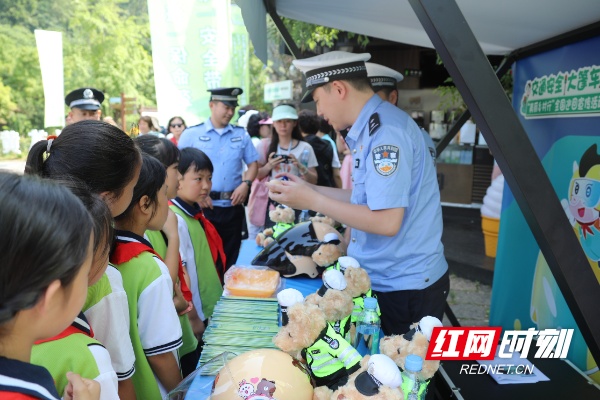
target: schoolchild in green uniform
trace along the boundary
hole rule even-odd
[[[165,224],[169,210],[167,195],[166,170],[160,162],[151,156],[143,153],[140,177],[135,187],[131,203],[125,211],[115,219],[117,231],[117,240],[110,259],[117,267],[123,278],[123,284],[128,297],[130,321],[129,331],[136,358],[136,370],[132,378],[138,399],[159,400],[180,383],[181,379],[176,351],[182,344],[182,332],[173,301],[173,284],[167,267],[148,241],[143,236],[147,230],[160,230]]]
[[[179,170],[182,175],[177,197],[171,201],[171,209],[177,214],[180,242],[180,252],[183,264],[186,265],[190,278],[190,287],[194,307],[201,319],[206,320],[212,316],[213,310],[222,293],[222,283],[219,276],[222,270],[217,271],[216,265],[224,266],[226,263],[222,240],[215,228],[204,216],[203,212],[198,203],[205,199],[210,193],[212,186],[213,165],[208,156],[198,149],[184,147],[181,151]]]
[[[93,225],[90,217],[84,206],[72,193],[56,184],[30,177],[0,172],[0,226],[9,228],[0,230],[0,251],[3,256],[0,265],[0,399],[60,399],[52,378],[45,368],[30,364],[31,350],[35,341],[56,335],[72,323],[84,303],[93,253]],[[97,400],[100,396],[100,384],[69,372],[65,378],[69,381],[63,399]]]
[[[129,136],[118,128],[104,122],[87,120],[72,124],[63,129],[60,136],[48,138],[33,145],[28,155],[25,172],[45,178],[63,180],[74,179],[84,182],[92,193],[100,195],[108,206],[113,217],[121,214],[129,205],[139,176],[141,163],[140,153]],[[109,351],[114,369],[119,380],[119,397],[123,400],[135,399],[135,393],[131,379],[135,369],[135,358],[132,344],[128,334],[129,314],[127,299],[120,273],[110,264],[105,272],[96,283],[88,288],[88,294],[83,310],[94,331],[95,336]]]
[[[144,235],[150,242],[155,250],[164,260],[169,269],[172,278],[174,282],[174,304],[179,315],[183,336],[183,343],[178,352],[182,374],[184,378],[195,370],[200,356],[197,338],[189,320],[202,324],[199,334],[203,332],[203,325],[196,312],[193,308],[192,295],[189,289],[189,277],[179,254],[179,239],[176,214],[170,209],[166,224],[160,231],[152,230],[147,230]],[[178,170],[180,154],[179,150],[171,140],[150,135],[142,135],[133,140],[141,151],[154,157],[162,163],[167,172],[167,199],[176,198],[181,175]],[[175,255],[169,254],[174,250]]]
[[[118,385],[117,376],[111,363],[111,359],[107,350],[98,340],[94,339],[93,331],[84,315],[81,311],[72,324],[56,336],[36,342],[32,350],[31,359],[32,364],[38,365],[46,368],[51,374],[58,392],[63,393],[68,384],[66,373],[70,371],[77,371],[83,378],[92,379],[98,382],[101,388],[101,400],[118,399]],[[83,183],[72,180],[58,183],[68,188],[78,197],[88,211],[93,221],[93,240],[94,255],[91,269],[88,275],[88,286],[93,285],[102,275],[107,268],[110,249],[113,239],[113,220],[109,208],[99,196],[91,193]]]

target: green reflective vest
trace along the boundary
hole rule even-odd
[[[345,377],[360,368],[360,362],[362,358],[358,352],[340,335],[336,332],[329,323],[321,333],[319,337],[314,344],[302,351],[302,355],[306,360],[317,386],[328,386],[335,385],[339,379]]]
[[[289,229],[295,225],[292,223],[283,223],[279,222],[281,223],[276,223],[273,227],[273,238],[276,239],[282,234]]]

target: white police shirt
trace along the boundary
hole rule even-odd
[[[396,208],[405,208],[403,222],[398,233],[392,237],[373,234],[353,229],[347,254],[356,258],[369,274],[374,290],[386,292],[390,291],[423,289],[435,282],[447,271],[447,263],[444,257],[441,237],[443,229],[439,189],[434,165],[419,128],[405,112],[374,95],[364,106],[346,138],[353,158],[352,176],[354,185],[351,198],[353,204],[367,205],[372,211]]]
[[[250,137],[244,128],[231,125],[227,125],[220,134],[215,130],[209,118],[203,123],[186,129],[182,134],[178,143],[179,150],[188,147],[194,147],[204,152],[210,159],[214,168],[212,183],[212,191],[221,192],[232,192],[242,183],[242,175],[244,167],[244,163],[248,165],[258,160],[259,156],[253,145]],[[226,207],[231,206],[231,200],[213,200],[213,206]]]

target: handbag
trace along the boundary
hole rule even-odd
[[[268,175],[261,179],[255,178],[251,186],[251,190],[248,202],[249,215],[249,219],[252,224],[260,227],[265,224],[267,206],[269,197],[268,196],[269,188],[265,185],[270,179],[270,175]],[[267,159],[266,154],[270,144],[270,139],[262,139],[262,144],[264,157],[265,161]]]

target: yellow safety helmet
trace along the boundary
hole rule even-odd
[[[244,353],[230,360],[219,372],[215,378],[210,400],[313,400],[313,389],[308,373],[299,362],[286,353],[273,349],[260,349]]]

